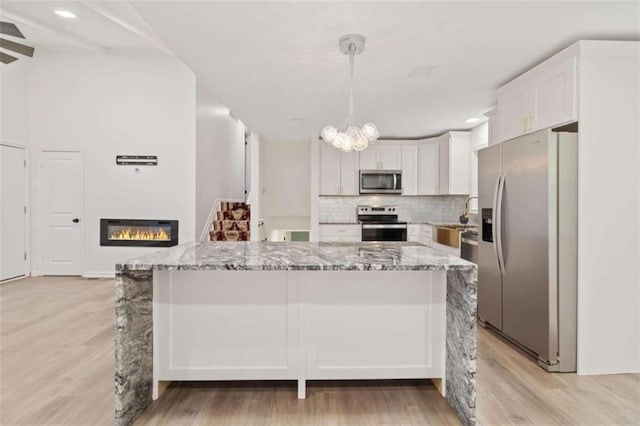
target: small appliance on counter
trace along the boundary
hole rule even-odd
[[[362,225],[362,241],[407,241],[407,222],[400,222],[398,219],[398,210],[397,206],[357,206],[357,213],[358,220]]]

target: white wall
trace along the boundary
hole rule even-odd
[[[27,94],[27,67],[30,60],[22,58],[12,63],[0,65],[0,91],[1,95],[0,112],[0,136],[3,143],[26,147],[28,134],[27,117],[27,107],[28,103]]]
[[[99,218],[114,218],[176,219],[180,221],[179,241],[183,243],[195,240],[196,100],[195,77],[191,71],[176,58],[151,54],[147,56],[91,55],[39,52],[28,73],[29,119],[29,142],[34,165],[39,164],[39,153],[41,149],[78,150],[83,153],[84,169],[84,275],[112,275],[115,263],[157,250],[152,248],[99,247]],[[142,167],[138,175],[131,166],[115,166],[116,154],[139,154],[158,155],[158,167]],[[33,273],[39,273],[39,217],[33,215]],[[38,167],[32,167],[32,190],[33,212],[38,212]]]
[[[28,71],[31,60],[22,56],[19,60],[7,65],[0,65],[0,143],[20,147],[28,147],[28,103],[27,80]],[[25,252],[30,253],[30,239],[29,218],[27,214],[22,234]],[[14,227],[16,223],[7,223],[8,219],[0,214],[0,221],[4,227]],[[25,265],[25,272],[28,273],[30,269],[31,256],[28,256]],[[30,167],[30,162],[28,149],[24,149],[27,163],[27,173]],[[30,213],[31,207],[28,193],[25,193],[25,203]],[[3,194],[0,192],[0,204],[3,203]],[[29,178],[27,174],[25,184],[29,186]],[[22,250],[21,245],[17,245],[18,249]],[[3,257],[0,262],[4,261]]]
[[[279,141],[267,140],[263,138],[261,142],[260,152],[261,162],[260,167],[262,195],[262,204],[261,215],[265,222],[266,237],[268,237],[273,229],[309,229],[310,223],[310,146],[308,141]]]
[[[241,122],[230,116],[228,111],[199,80],[196,85],[197,113],[196,126],[197,130],[196,155],[196,210],[195,231],[198,238],[206,224],[207,219],[215,201],[219,199],[236,200],[244,200],[244,139],[245,127]]]
[[[640,174],[640,42],[581,42],[579,69],[579,166],[578,329],[578,374],[604,374],[640,371]]]
[[[251,241],[262,241],[266,239],[264,227],[260,225],[262,201],[260,180],[261,176],[260,169],[260,136],[255,133],[251,133],[248,142],[249,155],[245,157],[249,173],[248,179],[249,181],[248,186],[247,203],[250,204],[251,210],[250,226],[251,232]]]

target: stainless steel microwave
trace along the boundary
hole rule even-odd
[[[402,172],[399,170],[360,170],[359,189],[359,194],[370,194],[374,193],[383,194],[402,194]]]

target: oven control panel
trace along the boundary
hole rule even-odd
[[[398,215],[398,210],[397,206],[392,206],[357,206],[357,214],[360,215]]]

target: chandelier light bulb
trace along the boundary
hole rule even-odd
[[[338,133],[338,131],[334,126],[330,125],[328,125],[322,130],[321,135],[323,139],[324,140],[329,143],[333,142],[333,141],[336,137]]]
[[[342,132],[338,132],[335,138],[333,139],[332,144],[335,148],[340,149],[344,149],[344,147],[348,145],[348,140],[349,140],[348,136],[344,133]]]
[[[362,127],[362,131],[367,139],[369,140],[367,141],[373,141],[377,139],[380,135],[380,134],[377,128],[374,124],[370,123],[365,123]]]
[[[344,140],[341,149],[346,152],[347,152],[351,151],[353,146],[353,142],[352,138],[347,135],[343,133],[340,134],[344,135]]]
[[[365,134],[361,134],[355,139],[353,144],[352,145],[353,149],[356,151],[361,151],[367,148],[368,146],[369,141],[367,139],[364,135]]]

